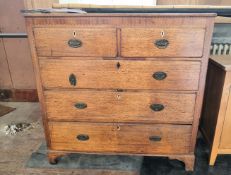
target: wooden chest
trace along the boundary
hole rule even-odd
[[[201,128],[202,132],[206,139],[209,145],[211,150],[210,155],[210,159],[209,164],[214,165],[218,154],[231,154],[231,139],[230,135],[231,131],[231,99],[230,95],[231,85],[231,56],[213,56],[209,62],[207,78],[206,85],[205,98],[203,108],[201,123]]]
[[[37,87],[42,108],[44,125],[49,152],[48,156],[51,163],[56,163],[57,157],[73,152],[105,154],[125,154],[163,156],[184,161],[188,170],[192,170],[194,163],[194,152],[203,95],[214,18],[214,14],[125,14],[25,14],[26,21],[37,83]]]

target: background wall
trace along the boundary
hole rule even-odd
[[[35,89],[35,84],[32,66],[27,38],[0,38],[0,89]],[[24,8],[24,4],[22,0],[0,0],[0,33],[24,33],[26,32],[24,19],[19,10]]]
[[[28,42],[27,38],[0,38],[0,100],[3,99],[3,100],[8,99],[15,101],[37,101],[37,95],[33,70],[32,64]],[[24,9],[24,0],[0,0],[0,33],[26,33],[24,18],[19,10]]]
[[[55,3],[60,1],[58,0],[24,0],[24,4],[25,4],[25,8],[31,9],[32,8],[50,8],[52,7],[52,3]],[[23,1],[23,0],[20,0],[22,1]]]
[[[231,5],[231,0],[157,0],[157,5]],[[43,8],[52,7],[52,3],[54,2],[58,2],[58,0],[24,0],[26,7],[31,8]]]
[[[231,5],[231,0],[157,0],[157,5]]]

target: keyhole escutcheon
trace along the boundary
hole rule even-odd
[[[162,29],[161,34],[162,39],[163,38],[165,34],[165,33]]]
[[[121,65],[119,61],[116,65],[117,69],[120,69]]]

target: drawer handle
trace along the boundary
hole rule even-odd
[[[79,136],[78,134],[76,138],[80,141],[85,141],[89,140],[89,136],[85,134],[79,134]]]
[[[162,111],[164,109],[164,105],[160,104],[151,104],[150,107],[152,110],[158,112],[158,111]]]
[[[153,78],[157,80],[164,80],[167,76],[168,75],[164,72],[156,72],[153,74]]]
[[[83,109],[87,108],[87,104],[82,102],[79,102],[74,105],[74,106],[79,109]]]
[[[164,49],[168,47],[169,43],[169,41],[165,39],[158,39],[160,40],[156,40],[154,44],[155,44],[156,47],[160,49]]]
[[[149,139],[150,141],[157,142],[161,141],[161,137],[159,136],[150,136]]]
[[[78,48],[82,46],[82,41],[77,39],[71,39],[68,41],[68,45],[73,48]]]
[[[69,79],[70,85],[75,86],[76,86],[77,82],[76,77],[74,74],[70,74]]]

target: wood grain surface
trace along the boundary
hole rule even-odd
[[[49,59],[51,60],[40,59],[40,65],[42,81],[45,88],[88,88],[95,89],[93,88],[112,89],[140,89],[163,90],[197,90],[200,70],[200,62],[180,61],[146,61],[104,60],[65,60]],[[157,80],[153,78],[153,74],[160,71],[165,72],[168,76],[163,80]],[[69,81],[70,74],[74,74],[76,76],[77,82],[76,86],[72,86]],[[119,70],[117,66],[118,62],[120,65]]]
[[[231,139],[230,135],[231,131],[231,105],[230,90],[229,91],[229,97],[226,108],[226,116],[224,122],[223,129],[221,137],[220,146],[221,149],[231,149]],[[230,71],[229,73],[229,79],[231,76]],[[231,81],[229,85],[231,86]],[[231,152],[228,153],[231,154]]]
[[[226,71],[224,68],[225,64],[222,64],[222,57],[220,61],[216,62],[217,59],[210,59],[210,62],[208,70],[207,82],[206,87],[205,98],[203,108],[201,127],[202,132],[204,135],[209,145],[211,150],[210,155],[209,165],[214,165],[218,154],[230,154],[231,152],[230,147],[231,149],[230,128],[230,99],[231,75],[230,71]]]
[[[49,127],[51,134],[51,148],[54,150],[62,150],[60,151],[70,150],[78,152],[98,152],[105,153],[103,152],[144,154],[144,153],[151,154],[166,154],[175,153],[179,154],[184,153],[188,153],[189,149],[189,143],[191,132],[191,125],[149,125],[131,124],[109,123],[81,123],[73,122],[75,123],[63,122],[49,122]],[[89,140],[84,141],[79,141],[76,137],[81,134],[89,135]],[[149,138],[151,136],[161,137],[161,141],[150,141]]]
[[[45,98],[47,109],[47,115],[49,120],[70,121],[80,121],[113,122],[126,122],[143,123],[141,122],[150,123],[186,123],[191,124],[193,119],[194,106],[196,94],[184,94],[170,93],[130,92],[101,91],[77,90],[79,91],[45,91]],[[154,111],[149,107],[153,104],[162,104],[164,107],[164,109],[160,111]],[[75,107],[75,104],[81,102],[87,104],[87,107],[84,109],[79,109]]]
[[[205,30],[201,28],[176,28],[175,29],[173,25],[171,28],[121,28],[121,55],[125,57],[201,57],[203,52],[204,36]],[[155,44],[156,40],[161,40],[159,39],[164,39],[168,40],[169,44],[166,48],[162,49],[158,48]]]
[[[40,56],[94,56],[111,57],[115,57],[117,53],[116,44],[116,29],[110,28],[77,28],[72,27],[68,28],[48,28],[35,28],[34,31],[37,53]],[[78,48],[73,48],[68,45],[68,41],[71,39],[77,39],[82,42],[82,46]]]

